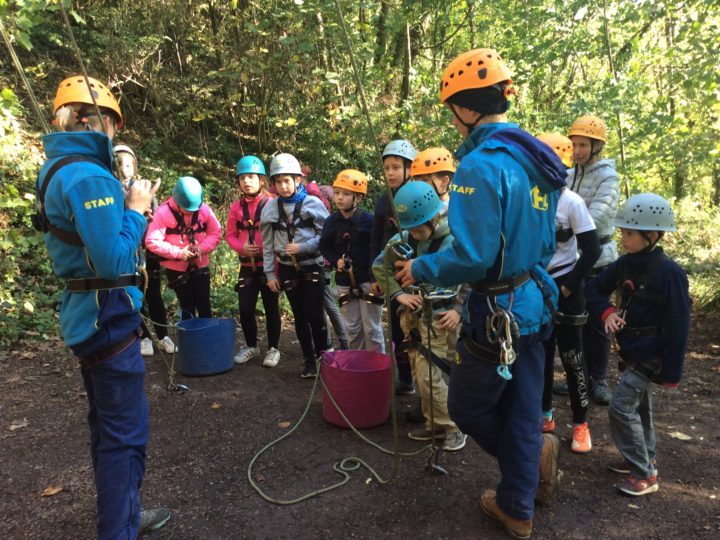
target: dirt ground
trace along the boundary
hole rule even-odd
[[[225,375],[179,379],[191,388],[186,392],[167,392],[167,370],[159,354],[147,361],[146,389],[150,404],[151,432],[143,497],[145,507],[168,506],[174,513],[167,527],[144,537],[149,539],[324,538],[503,538],[502,530],[479,510],[481,490],[495,485],[499,478],[495,462],[470,441],[463,451],[441,455],[441,463],[450,473],[441,477],[424,471],[428,455],[401,459],[395,479],[382,486],[363,469],[354,473],[348,485],[298,504],[283,506],[268,503],[249,486],[247,468],[251,459],[266,444],[291,429],[300,418],[314,383],[300,378],[301,363],[292,331],[285,329],[281,346],[285,353],[277,369],[261,368],[259,361],[237,366]],[[563,440],[560,463],[563,474],[560,492],[549,505],[538,509],[534,520],[534,538],[720,538],[720,429],[717,412],[720,380],[720,316],[696,315],[683,385],[677,390],[655,389],[655,422],[658,439],[659,493],[637,499],[621,496],[612,488],[618,477],[606,469],[606,463],[618,456],[608,433],[606,408],[594,406],[589,417],[594,446],[592,453],[582,457],[569,452],[569,403],[557,400],[558,434]],[[89,434],[85,423],[86,399],[76,364],[58,339],[51,338],[39,346],[20,344],[0,354],[0,539],[89,539],[94,537],[94,490],[89,454]],[[288,500],[338,481],[332,465],[346,456],[360,456],[387,478],[394,460],[369,446],[352,433],[324,422],[319,391],[303,424],[291,436],[264,454],[256,464],[253,475],[269,496]],[[405,436],[410,426],[404,416],[416,398],[407,396],[398,399],[399,448],[412,451],[422,447]],[[392,423],[365,431],[365,435],[391,449],[393,445]],[[62,488],[57,494],[42,496],[50,488]]]

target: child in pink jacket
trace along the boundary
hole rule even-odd
[[[197,316],[204,318],[211,318],[209,255],[218,245],[222,237],[222,228],[218,220],[208,205],[202,202],[203,189],[198,180],[192,177],[183,177],[178,180],[171,197],[158,208],[148,228],[146,239],[146,247],[161,258],[161,264],[166,270],[169,287],[175,290],[181,310],[181,319]]]

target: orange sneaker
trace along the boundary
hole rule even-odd
[[[545,417],[543,417],[543,433],[549,433],[554,431],[556,427],[556,423],[553,415],[549,420]]]
[[[576,453],[583,454],[589,453],[592,448],[591,437],[587,422],[580,424],[575,424],[573,427],[573,432],[571,450]]]

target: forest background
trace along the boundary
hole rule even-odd
[[[720,266],[720,13],[720,0],[657,1],[637,0],[562,1],[390,0],[80,1],[64,3],[79,49],[73,49],[57,1],[0,0],[0,22],[48,122],[58,81],[79,71],[78,52],[90,75],[109,83],[119,100],[127,123],[115,141],[130,145],[139,156],[142,176],[163,179],[162,192],[166,196],[180,175],[192,174],[204,182],[208,201],[223,223],[237,191],[233,166],[243,154],[257,154],[267,162],[275,151],[291,152],[312,168],[311,179],[330,184],[341,168],[363,169],[372,179],[367,209],[383,187],[379,151],[391,138],[408,138],[419,148],[443,145],[452,150],[461,142],[438,98],[439,78],[446,64],[456,55],[472,47],[496,47],[511,68],[518,93],[509,117],[530,132],[566,131],[578,114],[598,114],[608,123],[609,139],[604,155],[617,160],[624,195],[651,190],[672,199],[681,231],[665,240],[668,251],[688,270],[696,308],[718,310]],[[56,306],[63,286],[53,275],[41,235],[31,228],[35,177],[44,159],[40,141],[44,123],[33,108],[29,95],[3,44],[0,65],[0,346],[22,339],[46,339],[57,332]],[[233,286],[237,269],[236,255],[224,244],[213,256],[213,304],[218,312],[236,308]]]

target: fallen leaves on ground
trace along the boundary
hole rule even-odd
[[[48,486],[41,494],[41,496],[46,497],[54,496],[55,495],[63,491],[64,489],[63,487],[59,486]]]
[[[29,422],[27,418],[23,418],[22,420],[13,420],[9,428],[10,431],[15,431],[15,430],[27,427],[29,424]]]

